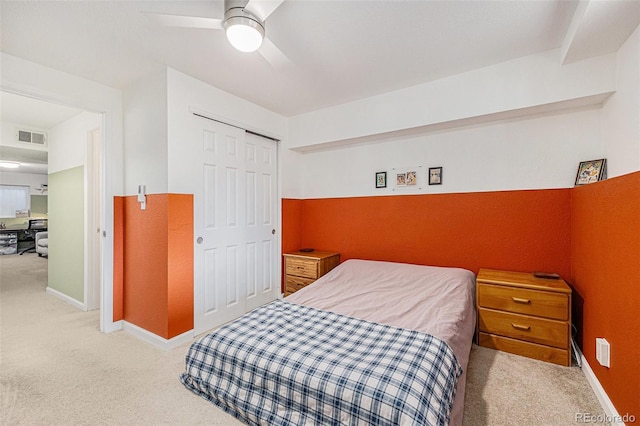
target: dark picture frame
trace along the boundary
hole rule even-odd
[[[575,186],[580,186],[603,180],[607,178],[606,163],[606,159],[598,159],[596,160],[592,160],[580,162],[578,168],[575,181]]]
[[[441,185],[442,181],[443,167],[431,167],[430,169],[429,167],[428,180],[428,184],[431,185]]]
[[[387,186],[387,173],[386,171],[384,172],[376,172],[375,177],[376,177],[375,182],[375,187],[378,188],[386,188]]]

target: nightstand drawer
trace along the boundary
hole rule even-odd
[[[302,277],[306,277],[314,279],[318,279],[318,262],[314,260],[304,259],[291,258],[287,258],[285,263],[286,263],[285,271],[286,275],[293,275]]]
[[[560,349],[543,345],[537,344],[481,332],[479,334],[479,343],[481,346],[528,357],[565,366],[570,365],[571,360],[570,351],[566,349]]]
[[[313,279],[287,275],[285,283],[285,293],[292,293],[299,290],[315,281]]]
[[[315,250],[303,252],[299,251],[284,253],[284,287],[285,297],[318,279],[330,271],[340,263],[340,254],[334,252]]]
[[[482,307],[560,320],[564,321],[568,320],[568,298],[567,294],[546,292],[519,288],[485,284],[478,284],[478,305]]]
[[[551,346],[562,349],[567,349],[567,344],[569,337],[569,331],[567,323],[528,316],[503,312],[480,308],[478,311],[479,330],[483,332],[509,337],[535,343]]]

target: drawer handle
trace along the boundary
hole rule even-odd
[[[521,325],[519,324],[511,323],[512,327],[513,327],[520,330],[530,330],[530,326]]]
[[[519,298],[517,297],[512,297],[512,300],[517,303],[528,304],[530,303],[530,299]]]

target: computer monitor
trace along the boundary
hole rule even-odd
[[[29,220],[28,229],[31,230],[47,230],[48,224],[48,219],[31,219]]]

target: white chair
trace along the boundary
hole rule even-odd
[[[48,232],[47,231],[43,232],[37,232],[35,235],[35,249],[39,256],[44,256],[48,257]]]

